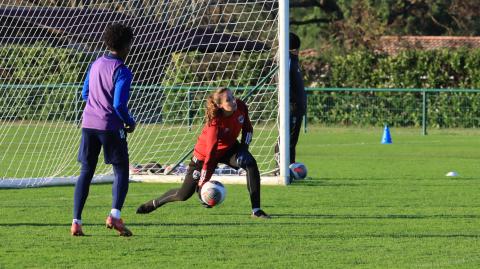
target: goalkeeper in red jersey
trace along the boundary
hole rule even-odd
[[[252,208],[252,217],[265,218],[271,218],[260,208],[260,175],[256,161],[252,155],[248,150],[252,137],[253,128],[248,115],[248,108],[244,102],[235,98],[232,92],[227,88],[219,88],[208,97],[206,108],[206,123],[200,135],[194,148],[193,156],[189,165],[185,179],[181,187],[177,189],[171,189],[158,198],[147,202],[141,205],[137,210],[137,214],[144,214],[149,213],[169,202],[180,201],[184,201],[190,198],[195,192],[200,190],[204,183],[209,181],[218,163],[223,163],[228,165],[235,169],[244,168],[247,173],[247,186],[250,196]],[[240,143],[236,140],[241,131],[242,134]]]

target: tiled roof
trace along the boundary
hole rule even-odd
[[[319,54],[317,50],[313,49],[304,49],[306,50],[302,50],[299,52],[299,56],[302,58],[309,57],[317,57]]]
[[[456,36],[384,36],[380,38],[379,47],[378,45],[377,51],[382,52],[389,54],[397,54],[399,51],[407,49],[413,49],[428,50],[444,48],[458,48],[462,47],[471,48],[480,48],[480,37]]]

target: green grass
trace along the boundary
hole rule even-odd
[[[0,268],[196,268],[207,267],[239,268],[480,268],[480,198],[478,194],[480,158],[480,130],[434,130],[427,136],[421,136],[419,130],[407,129],[391,129],[393,145],[380,145],[382,128],[361,129],[311,128],[309,134],[301,134],[298,159],[307,163],[311,179],[288,186],[263,186],[262,191],[263,208],[274,217],[270,220],[253,220],[249,218],[249,205],[246,186],[227,185],[228,197],[219,208],[207,209],[200,207],[196,199],[167,205],[148,215],[134,215],[135,208],[141,203],[177,185],[132,183],[122,215],[134,233],[132,238],[120,238],[102,225],[109,208],[112,187],[108,184],[92,186],[83,217],[86,238],[74,238],[69,235],[73,190],[73,186],[14,190],[0,190]],[[446,173],[453,170],[461,175],[455,178],[444,177]]]

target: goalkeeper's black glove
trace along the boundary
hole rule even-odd
[[[198,190],[200,191],[203,186],[206,182],[208,182],[208,180],[206,180],[206,178],[207,170],[203,169],[202,168],[200,178],[197,185],[198,185]]]
[[[244,146],[243,145],[237,153],[236,161],[239,166],[240,167],[245,169],[249,164],[253,163],[253,157],[248,151],[248,147]]]
[[[127,133],[133,133],[135,129],[136,125],[135,123],[132,125],[126,125],[125,128],[124,128]]]

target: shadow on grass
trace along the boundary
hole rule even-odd
[[[342,186],[353,187],[374,186],[385,185],[392,181],[397,180],[393,178],[322,178],[320,179],[315,179],[299,180],[292,182],[291,186],[305,186],[316,187],[314,186],[323,187],[331,187]]]
[[[169,223],[129,222],[128,225],[135,226],[190,226],[194,227],[209,226],[245,226],[271,224],[278,225],[298,225],[298,222],[288,223],[290,222],[279,222],[273,220],[302,219],[373,219],[371,220],[380,219],[444,219],[480,219],[480,215],[417,215],[399,214],[377,215],[357,215],[317,214],[271,214],[272,219],[268,220],[264,219],[244,218],[242,223],[236,222],[215,222],[193,223]],[[19,226],[46,227],[70,227],[71,223],[36,223],[21,222],[17,223],[0,223],[0,227]],[[210,215],[223,216],[245,216],[245,214],[212,214]],[[106,226],[102,223],[84,224],[90,226]],[[314,225],[320,225],[322,224],[316,223]],[[333,223],[328,223],[329,225]]]
[[[434,215],[402,214],[373,215],[360,215],[348,214],[344,215],[332,214],[269,214],[274,219],[480,219],[480,215],[474,215],[470,214],[466,215],[446,215],[438,214]],[[213,213],[209,215],[226,216],[244,216],[244,214],[238,214],[224,213],[220,214],[216,213]]]
[[[164,234],[156,232],[158,228],[167,227],[179,227],[183,226],[192,228],[199,227],[211,227],[220,226],[231,227],[272,226],[272,225],[285,226],[289,225],[298,226],[298,223],[273,222],[266,220],[261,220],[257,222],[235,223],[221,223],[217,222],[205,223],[128,223],[134,233],[133,238],[155,238],[198,239],[213,238],[217,237],[226,238],[253,239],[272,240],[272,233],[258,234],[231,234],[227,235],[220,233],[194,234],[176,233],[174,234],[170,231]],[[377,238],[382,239],[401,239],[405,238],[412,239],[460,238],[475,239],[480,239],[480,234],[467,234],[463,233],[455,234],[427,233],[423,232],[415,233],[357,233],[353,232],[350,234],[341,233],[333,234],[303,234],[298,232],[291,235],[296,238],[319,239],[336,239],[340,240]],[[87,233],[84,237],[92,238],[105,237],[111,238],[120,237],[114,232],[107,235],[102,233],[98,234],[99,229],[106,230],[104,224],[88,224],[84,226],[87,228]],[[0,223],[0,227],[16,227],[20,226],[35,227],[60,227],[65,228],[66,233],[71,224],[47,223]],[[347,225],[347,223],[329,223],[323,225]],[[152,232],[144,232],[147,227]],[[319,223],[313,224],[317,227]],[[274,235],[273,238],[278,238]],[[95,234],[89,234],[91,232]]]
[[[348,219],[386,220],[403,219],[480,219],[480,215],[476,214],[454,214],[450,215],[442,214],[434,214],[430,215],[424,214],[396,214],[374,215],[348,214],[295,214],[291,213],[279,214],[271,214],[272,220],[252,218],[242,213],[211,213],[212,216],[230,217],[234,216],[238,217],[242,217],[242,219],[232,219],[232,222],[219,222],[215,221],[211,222],[189,223],[179,223],[157,222],[151,223],[152,219],[146,219],[146,222],[129,222],[128,225],[135,226],[188,226],[192,227],[213,226],[236,226],[271,225],[298,225],[298,222],[285,222],[285,220],[312,219],[339,219],[343,220]],[[13,222],[11,223],[0,223],[0,227],[28,226],[35,227],[70,227],[71,223],[40,223],[18,222]],[[95,222],[95,223],[84,224],[87,226],[106,226],[102,223]],[[330,225],[333,223],[325,223],[324,225]],[[322,225],[321,223],[315,223],[315,225]]]
[[[354,239],[352,240],[377,238],[382,239],[423,239],[428,238],[432,239],[445,238],[461,238],[476,239],[480,238],[480,234],[444,234],[428,233],[418,234],[380,233],[373,234],[365,233],[343,234],[301,234],[295,233],[290,236],[298,239],[302,238],[307,239],[320,239],[318,240],[327,239],[345,240]],[[242,235],[234,234],[224,235],[220,233],[202,234],[203,235],[193,234],[180,234],[139,234],[134,236],[140,237],[157,238],[194,239],[216,238],[214,237],[223,238],[230,238],[228,239],[236,238],[244,240],[251,239],[260,240],[275,240],[279,238],[268,233],[259,235],[260,234],[240,234]],[[283,239],[285,235],[280,235]]]
[[[475,219],[480,218],[480,215],[444,215],[440,214],[436,215],[418,215],[398,214],[376,215],[347,215],[325,214],[275,214],[271,217],[280,218],[302,218],[309,219],[313,218],[324,219]]]
[[[399,180],[403,180],[405,179],[393,178],[320,178],[322,179],[306,180],[299,180],[295,181],[288,186],[295,186],[299,187],[303,186],[316,187],[314,186],[323,187],[334,187],[338,186],[340,187],[344,186],[351,187],[376,186],[382,186],[391,184],[395,184]],[[479,178],[457,178],[453,179],[447,178],[411,178],[406,182],[415,182],[416,186],[431,187],[444,187],[457,186],[458,182],[462,180],[467,181],[475,181]],[[442,184],[438,182],[439,179],[442,180]]]
[[[346,182],[347,180],[350,181],[354,181],[351,179],[318,179],[314,180],[301,180],[295,181],[289,185],[293,187],[299,186],[297,187],[304,186],[317,186],[321,187],[330,186],[365,186],[365,184],[359,183]]]
[[[130,222],[125,224],[129,227],[170,227],[206,227],[223,226],[236,227],[244,226],[249,227],[254,226],[277,225],[283,226],[284,225],[293,225],[298,226],[299,224],[295,222],[271,222],[268,220],[258,220],[252,219],[252,221],[246,221],[241,223],[235,222],[219,222],[197,223],[156,223],[146,223]],[[71,224],[67,223],[66,224],[52,223],[24,223],[0,223],[0,227],[17,227],[21,226],[36,227],[62,227],[69,228]],[[104,224],[93,223],[91,224],[84,224],[83,227],[100,227],[105,228]],[[315,224],[316,226],[327,225],[340,225],[343,223],[333,223],[329,223],[321,224]]]
[[[419,238],[417,239],[432,238],[480,238],[480,234],[437,234],[433,233],[429,234],[407,234],[385,233],[380,233],[376,234],[360,234],[344,235],[340,234],[336,235],[305,235],[304,237],[312,238],[331,239],[336,239],[341,238],[345,239],[366,238],[393,238],[391,239],[400,238],[410,238],[412,239]]]

